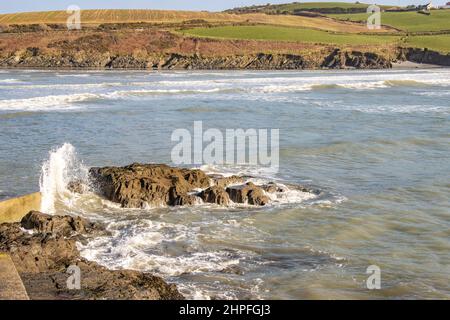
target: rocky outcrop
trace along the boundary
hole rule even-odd
[[[230,56],[202,57],[197,55],[191,56],[184,56],[177,54],[172,54],[157,65],[153,65],[152,68],[165,69],[193,69],[198,70],[221,69],[242,69],[255,70],[278,69],[288,70],[291,69],[303,69],[307,66],[303,58],[299,55],[281,54],[267,54],[261,53],[256,55],[240,55]]]
[[[41,52],[36,52],[35,48],[28,48],[24,51],[20,51],[0,60],[0,66],[7,67],[83,68],[127,69],[157,69],[161,70],[184,69],[206,70],[223,69],[244,69],[255,70],[278,69],[303,69],[309,66],[301,56],[285,54],[261,54],[208,57],[204,57],[196,55],[167,54],[159,58],[150,56],[144,57],[136,57],[132,55],[112,55],[108,52],[92,51],[78,51],[74,53],[71,51],[65,51],[62,55],[52,54],[45,54]]]
[[[63,216],[54,216],[35,211],[31,211],[21,219],[21,226],[26,229],[30,230],[34,230],[40,233],[47,234],[51,234],[59,236],[69,236],[75,233],[80,234],[84,234],[86,233],[91,234],[97,231],[101,230],[97,224],[91,223],[81,217]]]
[[[183,299],[175,285],[169,285],[162,279],[149,274],[136,271],[124,270],[116,271],[107,269],[93,262],[81,258],[75,241],[85,241],[87,238],[107,233],[102,225],[89,222],[79,217],[59,216],[52,216],[38,212],[31,212],[18,223],[9,223],[0,225],[0,251],[9,253],[24,283],[28,294],[31,299],[170,299]],[[81,290],[69,290],[66,283],[69,276],[66,272],[69,266],[78,266],[81,271]]]
[[[203,202],[227,206],[232,203],[247,204],[258,206],[269,204],[269,199],[264,188],[256,185],[251,182],[244,184],[245,180],[243,177],[234,176],[224,177],[220,175],[208,175],[201,170],[169,167],[163,164],[134,164],[123,167],[114,167],[94,168],[90,169],[91,184],[97,193],[111,201],[118,203],[127,208],[146,208],[150,206],[181,206],[194,205]]]
[[[180,168],[173,168],[166,165],[148,164],[134,164],[124,167],[116,167],[94,168],[90,169],[90,175],[97,190],[104,196],[111,201],[119,203],[124,207],[133,208],[142,208],[148,206],[173,206],[178,204],[191,203],[193,198],[187,197],[189,193],[197,189],[202,189],[210,187],[210,179],[206,174],[199,170],[192,170]]]
[[[403,61],[407,60],[416,63],[431,64],[443,66],[450,66],[450,54],[444,54],[434,51],[426,49],[410,48],[405,49],[400,49],[398,60]]]
[[[339,49],[335,49],[329,56],[325,58],[325,59],[321,65],[322,68],[335,69],[355,68],[358,69],[383,69],[390,68],[393,66],[389,60],[374,53],[369,52],[349,51],[343,51]]]

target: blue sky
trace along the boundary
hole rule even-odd
[[[70,4],[78,5],[81,9],[110,8],[137,8],[160,9],[191,10],[197,10],[220,11],[239,6],[270,3],[287,3],[295,0],[268,0],[264,1],[254,0],[205,0],[201,1],[189,0],[100,0],[6,0],[0,0],[0,13],[6,13],[30,11],[65,10]],[[377,0],[376,3],[381,4],[403,5],[410,4],[424,4],[428,0]],[[432,2],[436,5],[444,4],[447,0],[437,0]],[[338,0],[328,0],[331,1],[340,1]],[[352,1],[343,1],[347,3]],[[368,3],[373,1],[367,0]]]

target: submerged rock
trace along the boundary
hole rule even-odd
[[[0,252],[7,252],[11,257],[24,283],[28,294],[31,299],[160,299],[164,300],[173,299],[183,299],[175,285],[167,284],[163,279],[144,272],[125,270],[109,270],[93,262],[88,261],[81,257],[75,241],[97,235],[99,230],[105,232],[102,225],[89,222],[85,219],[66,216],[53,216],[37,212],[31,212],[24,217],[20,223],[6,223],[0,225]],[[66,283],[69,276],[66,272],[69,266],[76,266],[80,268],[81,274],[81,290],[69,290]]]
[[[269,193],[284,192],[287,190],[284,187],[272,182],[271,182],[267,184],[260,187],[263,189],[263,190]]]

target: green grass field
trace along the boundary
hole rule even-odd
[[[422,48],[426,48],[438,51],[442,53],[450,53],[450,34],[445,34],[443,35],[416,36],[408,37],[405,43],[408,46]]]
[[[381,12],[381,23],[399,29],[410,32],[420,32],[433,31],[450,30],[450,10],[432,10],[429,16],[415,12]],[[355,14],[333,14],[328,16],[342,20],[359,21],[363,22],[367,21],[368,14],[362,13]]]
[[[363,45],[386,44],[392,43],[401,39],[396,36],[360,35],[358,34],[335,34],[317,30],[295,28],[261,25],[259,26],[230,26],[207,28],[197,28],[186,30],[182,33],[194,36],[231,39],[266,40],[288,41],[312,43],[325,43],[340,44],[344,45],[348,44]]]
[[[227,10],[229,12],[236,12],[249,11],[266,13],[289,12],[291,13],[295,11],[307,11],[312,9],[316,11],[320,11],[320,9],[330,9],[334,8],[349,9],[366,9],[370,4],[363,3],[339,2],[292,2],[294,3],[278,4],[262,5],[247,7],[243,7]],[[381,5],[382,8],[393,7],[391,6],[385,6]]]

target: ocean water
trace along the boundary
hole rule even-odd
[[[44,194],[44,209],[49,212],[75,214],[105,222],[113,234],[79,246],[83,256],[114,269],[127,268],[151,272],[175,283],[188,298],[251,299],[379,299],[450,298],[450,69],[424,70],[277,72],[208,72],[66,71],[0,70],[0,200],[41,189]],[[209,205],[181,208],[123,209],[93,194],[73,195],[64,186],[71,178],[84,177],[89,166],[124,165],[134,162],[171,164],[171,132],[179,127],[193,131],[193,122],[202,120],[204,129],[280,128],[280,167],[278,172],[255,166],[203,167],[209,171],[248,174],[259,180],[275,180],[281,183],[306,185],[321,190],[321,196],[295,193],[287,195],[284,201],[264,208],[240,207],[225,208]],[[368,290],[366,270],[371,264],[381,268],[381,290]]]

